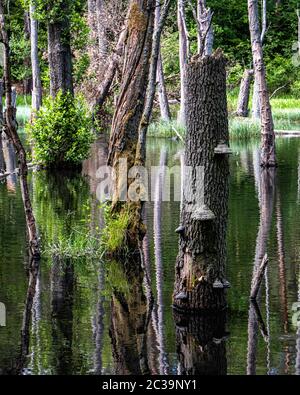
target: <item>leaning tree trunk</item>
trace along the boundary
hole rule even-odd
[[[186,101],[185,92],[185,72],[186,66],[188,62],[189,52],[189,44],[188,33],[187,29],[186,22],[185,8],[186,0],[178,0],[178,18],[179,40],[179,49],[180,71],[181,97],[179,115],[178,120],[182,125],[186,125],[185,114],[185,105]]]
[[[123,71],[123,78],[114,116],[113,118],[109,150],[108,161],[108,165],[113,167],[116,176],[113,181],[113,210],[119,212],[123,210],[124,206],[132,208],[131,213],[132,214],[129,227],[131,236],[128,240],[130,245],[132,241],[135,247],[137,242],[143,234],[142,228],[141,207],[140,202],[124,203],[120,203],[120,197],[121,189],[130,184],[126,172],[122,175],[118,174],[119,162],[120,159],[127,161],[128,170],[135,166],[139,137],[139,127],[141,122],[144,109],[152,45],[152,40],[154,21],[154,0],[131,0],[127,22],[128,37],[127,38]]]
[[[38,53],[38,23],[35,17],[35,7],[33,2],[31,2],[30,7],[30,22],[31,30],[30,28],[31,51],[32,77],[33,79],[32,102],[32,109],[35,114],[40,108],[42,104],[42,89],[40,67]]]
[[[241,83],[237,109],[236,115],[240,117],[248,117],[249,111],[249,101],[251,84],[253,77],[253,70],[246,69],[243,76]]]
[[[181,219],[181,227],[177,230],[180,235],[180,247],[176,267],[176,276],[174,298],[174,307],[181,310],[220,310],[226,307],[225,293],[224,289],[229,285],[225,278],[227,219],[228,215],[229,175],[229,164],[228,155],[230,151],[229,146],[228,115],[227,111],[225,58],[220,50],[211,56],[203,58],[196,58],[187,66],[186,83],[187,104],[186,109],[187,131],[185,155],[185,173],[189,172],[189,177],[184,179],[184,198]],[[198,191],[197,196],[190,194],[194,190]],[[200,188],[204,193],[199,197]],[[201,179],[204,175],[204,179],[201,186]]]
[[[47,26],[48,40],[48,52],[50,76],[50,93],[52,97],[55,97],[60,90],[65,93],[69,92],[74,95],[72,69],[72,56],[70,42],[70,22],[67,17],[62,21],[49,21]],[[67,12],[67,6],[62,4],[62,12]]]
[[[4,130],[9,139],[12,141],[18,157],[21,188],[23,202],[29,239],[30,251],[33,257],[37,259],[40,257],[39,243],[35,219],[32,207],[28,183],[27,179],[28,171],[26,156],[26,152],[17,132],[16,109],[15,104],[12,99],[11,72],[10,47],[8,34],[6,29],[5,18],[5,10],[3,4],[3,0],[0,0],[0,18],[1,40],[4,46],[4,60],[3,64],[6,95],[6,107],[4,123]]]
[[[266,71],[264,63],[261,35],[259,26],[258,5],[258,0],[248,0],[248,6],[250,30],[255,76],[258,86],[261,105],[261,128],[262,142],[261,165],[265,167],[269,167],[276,166],[275,137],[273,118],[272,113],[266,79]]]

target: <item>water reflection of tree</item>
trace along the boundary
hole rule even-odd
[[[226,312],[216,314],[194,315],[182,315],[175,312],[174,317],[176,325],[176,342],[178,359],[179,363],[178,374],[183,375],[227,375],[227,370],[226,345],[225,340],[227,335],[225,331],[226,321]]]
[[[275,191],[275,185],[276,169],[261,169],[255,159],[259,155],[258,150],[254,158],[254,168],[258,190],[260,213],[260,221],[256,244],[255,258],[254,262],[253,279],[267,251],[267,245],[271,226],[273,211]],[[259,311],[256,310],[258,306],[251,303],[249,311],[248,332],[248,342],[247,365],[247,374],[252,375],[256,374],[256,365],[257,347],[259,328]],[[265,336],[265,340],[269,341],[269,338]],[[261,300],[259,295],[258,302]]]
[[[63,261],[54,257],[51,270],[51,288],[52,326],[52,344],[54,351],[53,355],[55,359],[53,365],[56,370],[55,374],[62,375],[73,374],[73,362],[72,358],[73,338],[73,312],[74,290],[74,267],[72,263],[67,261]]]
[[[30,340],[30,326],[32,318],[32,311],[37,287],[37,283],[39,275],[40,267],[40,262],[35,260],[31,260],[29,266],[29,281],[24,311],[23,315],[23,319],[21,332],[20,353],[16,366],[16,374],[26,374],[26,368],[27,364],[26,361],[29,354]]]
[[[156,284],[157,294],[157,303],[153,311],[153,315],[156,316],[155,319],[156,324],[155,329],[157,336],[159,352],[159,364],[160,374],[168,374],[169,365],[168,363],[168,359],[165,348],[164,323],[164,308],[163,293],[164,273],[162,255],[162,234],[161,230],[162,220],[162,211],[163,189],[165,174],[165,167],[167,163],[167,152],[165,148],[161,149],[160,166],[160,172],[156,182],[155,200],[154,209],[154,237],[155,259]]]
[[[144,294],[143,285],[143,270],[141,266],[141,257],[139,253],[132,253],[129,258],[121,262],[114,262],[114,267],[119,269],[123,283],[116,283],[110,275],[109,279],[112,289],[111,314],[111,322],[110,333],[113,357],[115,365],[115,373],[119,375],[124,374],[149,374],[147,343],[147,335],[151,314],[151,309]]]

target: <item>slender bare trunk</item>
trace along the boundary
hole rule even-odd
[[[170,0],[165,0],[162,10],[161,14],[157,19],[154,30],[152,47],[151,60],[148,85],[144,111],[143,112],[142,118],[139,129],[139,139],[137,149],[136,160],[136,164],[141,165],[145,165],[146,155],[146,139],[148,128],[150,121],[152,112],[156,89],[157,72],[157,68],[159,60],[161,36],[171,2]],[[156,0],[156,7],[160,5],[160,0]]]
[[[251,84],[253,77],[253,70],[246,69],[243,76],[241,83],[237,109],[236,115],[240,117],[248,117],[249,113],[249,104],[250,90]]]
[[[160,108],[161,118],[164,121],[169,122],[171,119],[171,115],[167,91],[165,83],[165,82],[162,59],[161,54],[159,55],[158,66],[157,74],[158,88],[158,96]]]
[[[178,18],[179,40],[179,49],[180,71],[181,97],[179,114],[178,115],[178,120],[182,125],[186,125],[185,116],[185,105],[186,101],[185,92],[185,71],[189,56],[189,41],[187,28],[186,23],[186,14],[185,12],[186,0],[178,0]]]
[[[258,8],[258,0],[248,0],[248,5],[249,19],[251,39],[255,77],[258,84],[260,100],[261,102],[261,128],[262,142],[261,165],[265,167],[269,167],[276,166],[275,137],[273,118],[272,113],[266,79],[266,72],[264,62],[262,45],[259,25]]]
[[[210,8],[206,7],[206,0],[197,0],[197,8],[198,30],[198,52],[200,55],[209,56],[211,55],[213,50],[214,36],[212,21],[213,14]]]
[[[0,18],[1,40],[4,46],[4,61],[3,65],[4,73],[4,78],[6,94],[6,105],[4,130],[9,139],[12,141],[18,157],[22,196],[27,227],[29,237],[30,251],[34,258],[39,258],[40,254],[39,243],[35,219],[33,212],[30,196],[27,178],[28,170],[26,158],[26,153],[21,141],[17,132],[16,109],[12,95],[11,74],[10,48],[9,37],[6,29],[5,18],[5,13],[3,4],[3,0],[0,0]]]
[[[41,80],[40,67],[38,53],[38,23],[34,16],[35,12],[35,6],[33,2],[31,2],[30,7],[30,27],[31,53],[32,76],[33,80],[32,101],[32,109],[35,114],[40,108],[42,104],[42,87]]]
[[[252,109],[252,118],[255,119],[259,119],[261,115],[261,104],[259,92],[259,85],[258,80],[255,73],[254,84],[253,92]],[[262,0],[262,21],[261,38],[261,42],[263,46],[264,39],[267,31],[267,5],[266,0]]]

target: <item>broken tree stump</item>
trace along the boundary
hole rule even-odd
[[[213,55],[202,58],[198,56],[194,57],[186,67],[186,118],[187,130],[184,167],[182,208],[180,226],[177,231],[180,235],[180,243],[176,266],[176,275],[173,300],[173,306],[178,311],[220,311],[227,307],[225,289],[231,286],[225,278],[226,266],[226,239],[228,215],[229,180],[229,134],[226,89],[226,61],[221,51],[216,51]]]

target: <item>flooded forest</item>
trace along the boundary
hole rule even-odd
[[[133,376],[168,377],[191,376],[300,375],[300,11],[296,0],[26,0],[0,0],[0,376],[112,376]]]

